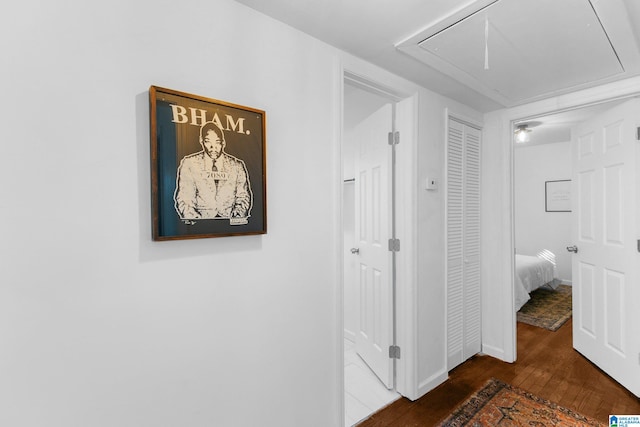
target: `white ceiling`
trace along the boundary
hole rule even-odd
[[[363,59],[483,112],[516,105],[640,74],[640,0],[347,0],[237,0],[237,1]]]
[[[409,41],[401,46],[410,54],[414,53],[409,47],[421,50],[415,53],[416,57],[437,67],[436,59],[442,63],[441,68],[465,83],[505,106],[519,104],[595,81],[600,81],[623,74],[625,70],[588,0],[500,0],[435,34],[421,34],[418,39],[427,36],[422,42]]]

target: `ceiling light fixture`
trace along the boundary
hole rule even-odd
[[[528,133],[530,133],[532,129],[528,129],[527,124],[521,124],[523,125],[518,125],[516,130],[514,131],[517,144],[518,143],[524,143],[529,141],[529,137]]]

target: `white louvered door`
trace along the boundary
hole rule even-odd
[[[446,239],[447,243],[446,258],[447,302],[447,353],[449,370],[480,351],[481,343],[480,328],[481,324],[480,289],[480,153],[481,131],[450,118],[447,139],[446,208]]]
[[[464,278],[463,274],[464,222],[464,208],[463,201],[464,185],[463,181],[464,149],[464,125],[449,119],[449,126],[447,146],[447,179],[446,192],[447,200],[446,207],[447,211],[446,218],[447,223],[446,230],[447,251],[446,255],[447,319],[447,366],[449,370],[463,361],[462,352],[463,348],[464,302],[463,290]]]

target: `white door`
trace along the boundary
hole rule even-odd
[[[448,121],[447,149],[446,224],[446,246],[447,334],[447,368],[450,370],[481,351],[480,250],[480,155],[481,131],[451,118]]]
[[[634,99],[616,107],[577,127],[573,134],[573,223],[572,236],[577,252],[573,254],[572,266],[573,282],[573,347],[621,384],[638,396],[640,392],[640,324],[637,312],[640,301],[640,257],[638,215],[638,192],[640,188],[637,175],[639,143],[636,139],[636,127],[640,121],[640,100]]]
[[[360,123],[354,131],[357,145],[355,188],[355,239],[358,252],[353,255],[358,257],[358,291],[356,292],[358,324],[356,335],[356,351],[389,389],[393,388],[393,368],[392,361],[389,357],[389,347],[393,341],[392,321],[391,256],[388,245],[390,236],[391,200],[390,196],[391,182],[390,146],[388,142],[388,134],[392,129],[392,105],[387,104]]]
[[[356,286],[357,258],[349,251],[354,247],[355,241],[355,180],[350,179],[343,184],[343,234],[344,238],[343,255],[343,279],[344,287],[343,291],[344,311],[343,321],[344,325],[344,337],[351,342],[355,342],[357,319],[355,311],[356,304],[355,300]]]

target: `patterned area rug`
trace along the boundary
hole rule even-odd
[[[531,299],[517,312],[517,321],[525,323],[552,331],[559,329],[572,315],[572,287],[567,285],[559,285],[557,289],[541,288],[534,290],[530,295]]]
[[[496,426],[534,426],[538,427],[553,426],[607,426],[597,421],[565,408],[493,378],[487,382],[485,386],[459,407],[447,418],[438,425],[447,427],[468,426],[478,427],[483,426],[491,427]]]

